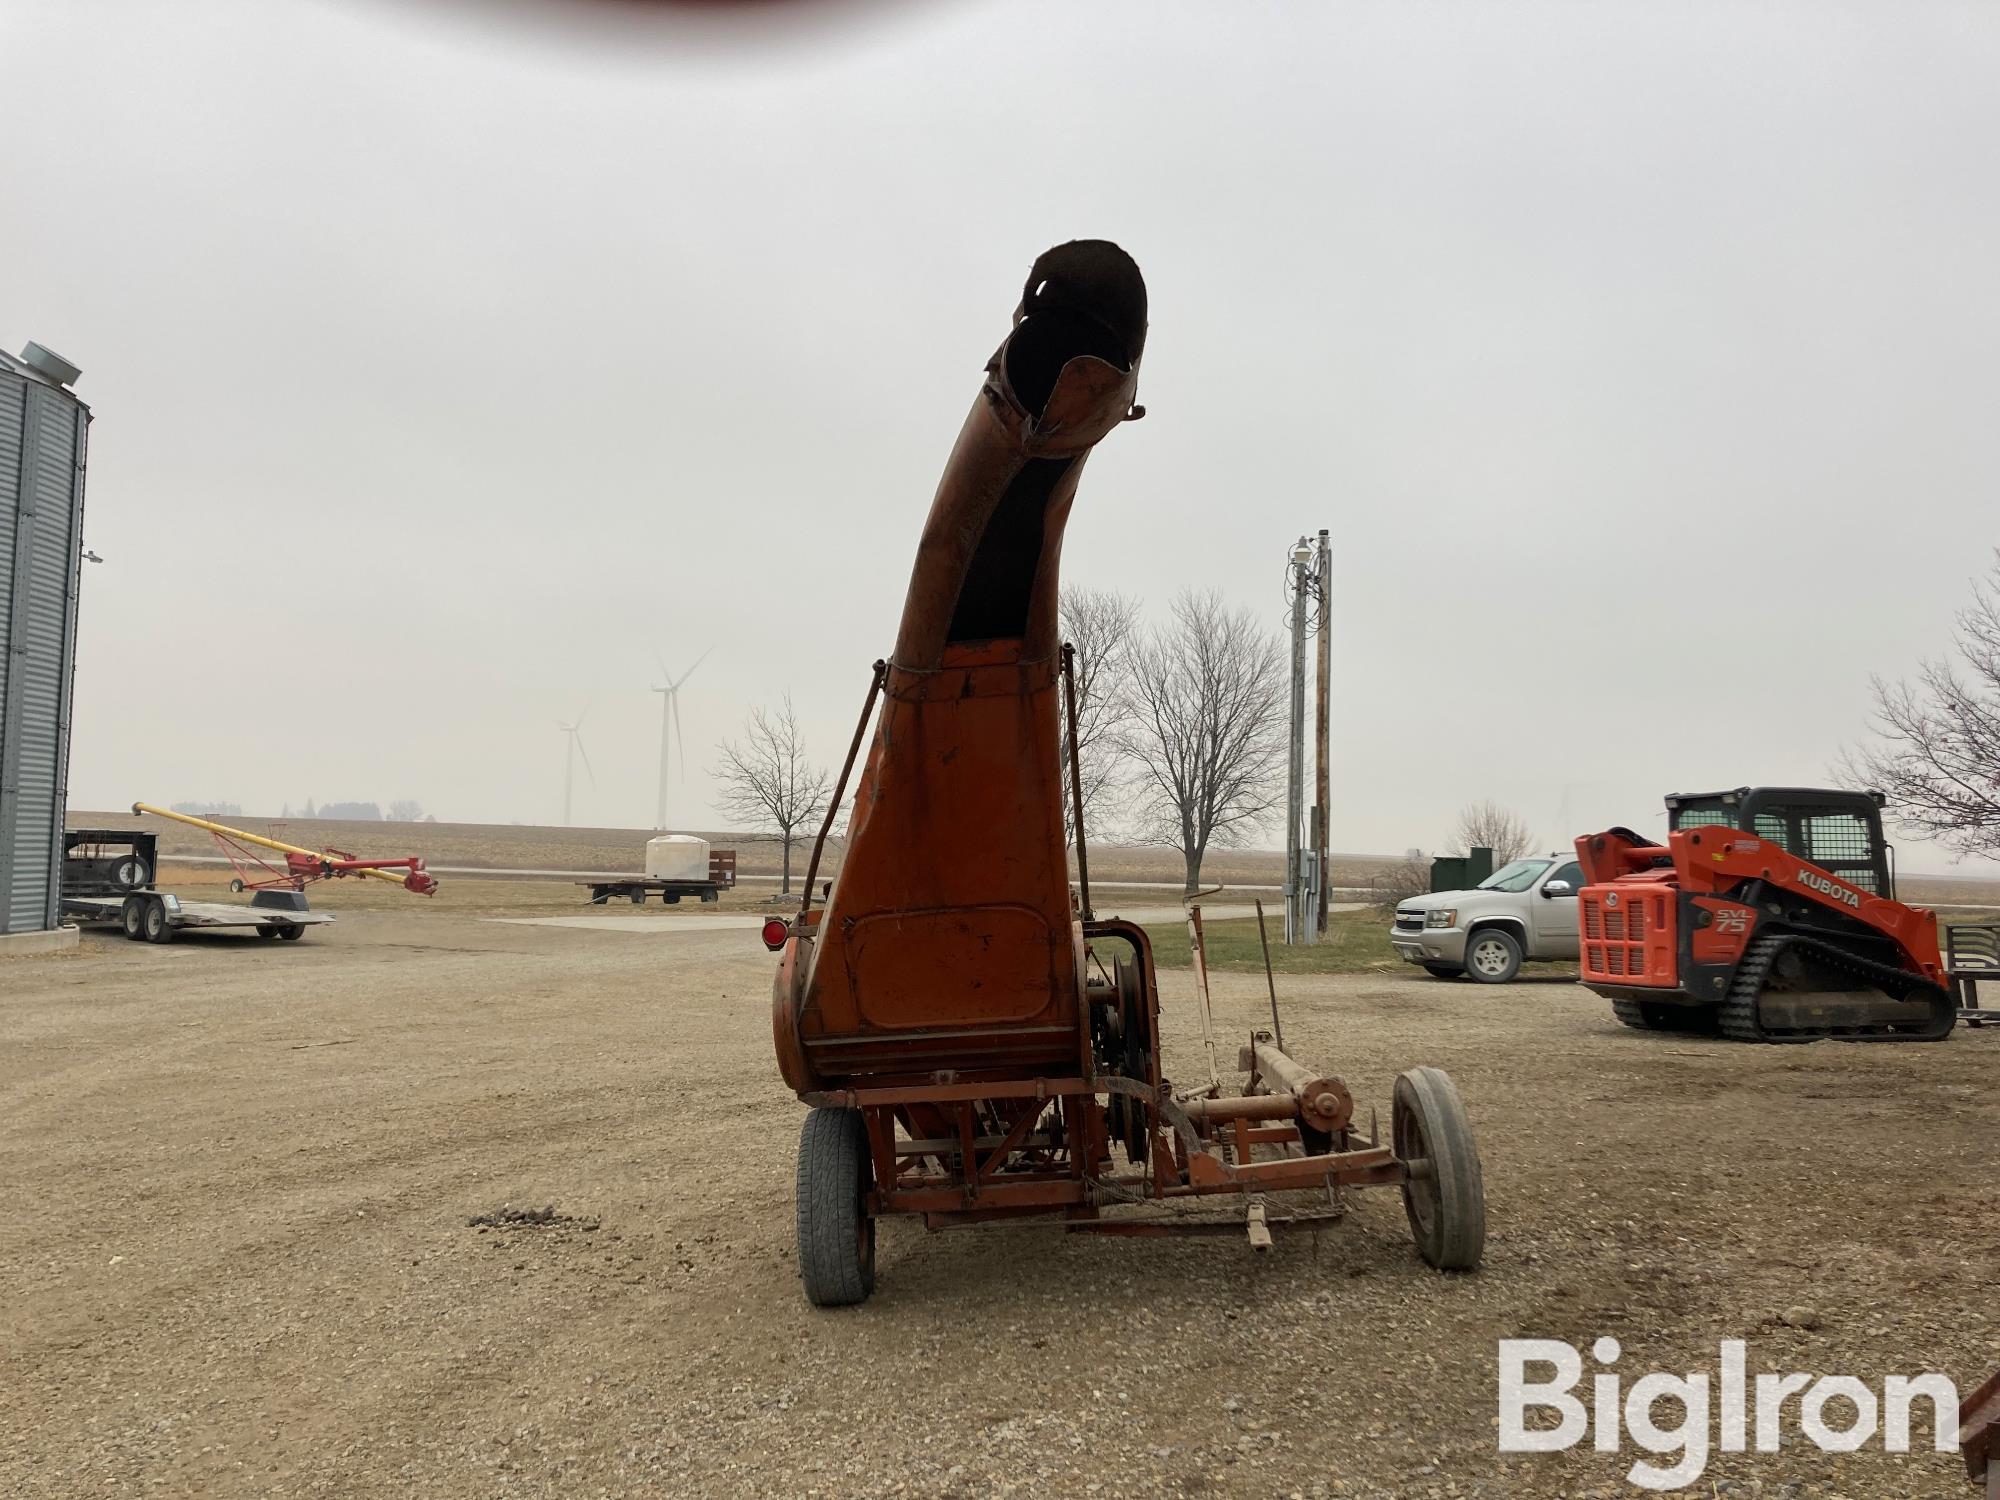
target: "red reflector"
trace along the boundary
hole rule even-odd
[[[773,917],[764,923],[762,929],[762,939],[768,950],[776,951],[782,948],[789,934],[789,924],[783,919]]]

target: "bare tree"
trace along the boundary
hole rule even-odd
[[[1075,650],[1079,784],[1087,832],[1096,829],[1103,793],[1119,784],[1125,771],[1121,735],[1130,711],[1126,681],[1138,612],[1138,602],[1116,592],[1064,586],[1059,603],[1061,634]],[[1065,835],[1074,840],[1074,809],[1067,798],[1064,803]],[[1066,775],[1070,759],[1068,722],[1065,714],[1062,750]]]
[[[2000,551],[1998,547],[1987,575],[1973,584],[1973,602],[1958,613],[1955,646],[1963,671],[1946,658],[1923,662],[1914,682],[1873,680],[1874,730],[1884,743],[1847,752],[1840,767],[1843,780],[1884,791],[1894,816],[1908,830],[1936,840],[1957,855],[2000,856]]]
[[[423,808],[419,801],[412,799],[401,799],[390,802],[386,816],[389,821],[411,823],[419,821],[423,818]]]
[[[1382,915],[1390,915],[1405,900],[1429,893],[1431,886],[1430,858],[1422,851],[1413,849],[1402,861],[1378,867],[1371,875],[1369,893],[1372,906]]]
[[[1492,849],[1496,869],[1522,857],[1533,845],[1532,831],[1517,815],[1490,800],[1483,800],[1462,808],[1450,848],[1450,854],[1462,856],[1477,848]]]
[[[1186,892],[1198,890],[1202,863],[1211,844],[1239,843],[1267,818],[1280,794],[1280,770],[1285,751],[1283,658],[1277,637],[1259,626],[1249,610],[1229,610],[1218,593],[1185,591],[1174,601],[1171,623],[1134,640],[1131,652],[1131,713],[1119,740],[1135,769],[1145,831],[1182,850]]]
[[[780,894],[789,894],[792,853],[802,830],[822,814],[832,780],[825,769],[808,763],[803,737],[788,693],[776,713],[757,707],[746,723],[742,743],[725,740],[718,747],[721,763],[709,771],[720,787],[716,805],[729,817],[781,843],[783,878]]]

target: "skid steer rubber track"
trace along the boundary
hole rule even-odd
[[[1690,1035],[1714,1035],[1718,1029],[1715,1008],[1707,1006],[1689,1006],[1624,998],[1613,998],[1611,1002],[1616,1019],[1632,1029]]]
[[[1863,957],[1835,944],[1797,934],[1773,934],[1752,941],[1737,970],[1719,1015],[1721,1033],[1732,1040],[1781,1044],[1803,1043],[1823,1039],[1898,1041],[1935,1041],[1947,1038],[1957,1022],[1956,1009],[1946,990],[1915,973]],[[1795,948],[1803,952],[1814,962],[1850,976],[1863,986],[1898,999],[1921,999],[1931,1004],[1932,1020],[1920,1029],[1874,1022],[1814,1029],[1765,1030],[1760,1018],[1759,1003],[1774,965],[1782,954]]]
[[[1616,1018],[1625,1025],[1634,1029],[1647,1030],[1655,1029],[1652,1022],[1647,1016],[1640,1002],[1622,998],[1613,998],[1611,1002]]]

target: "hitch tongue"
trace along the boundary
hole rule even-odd
[[[1274,1242],[1267,1223],[1265,1202],[1262,1195],[1252,1195],[1247,1212],[1247,1226],[1249,1242],[1252,1249],[1258,1251],[1268,1251]]]

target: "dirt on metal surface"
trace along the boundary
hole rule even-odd
[[[1395,1194],[1357,1194],[1344,1221],[1254,1255],[1241,1240],[1035,1239],[1033,1254],[899,1220],[882,1226],[880,1291],[863,1309],[813,1312],[792,1279],[792,1160],[802,1108],[769,1070],[768,955],[747,930],[651,937],[491,924],[464,910],[354,910],[320,941],[288,946],[199,934],[166,949],[88,935],[79,954],[10,963],[0,981],[0,1181],[0,1494],[269,1496],[922,1495],[1623,1496],[1622,1461],[1589,1452],[1504,1458],[1492,1444],[1497,1339],[1619,1337],[1634,1368],[1713,1369],[1719,1339],[1748,1339],[1751,1369],[1950,1374],[1968,1393],[2000,1363],[2000,1312],[1993,1295],[2000,1033],[1964,1033],[1939,1047],[1742,1047],[1627,1032],[1587,992],[1560,985],[1490,988],[1378,976],[1284,979],[1286,1041],[1345,1077],[1363,1119],[1412,1061],[1448,1067],[1478,1122],[1492,1224],[1484,1271],[1442,1278],[1417,1259]],[[1825,1456],[1811,1449],[1712,1457],[1700,1494],[1945,1496],[1971,1492],[1959,1454]],[[1183,1077],[1202,1068],[1189,971],[1164,971],[1168,1064]],[[1263,975],[1211,975],[1224,1042],[1269,1023]],[[598,1226],[468,1227],[503,1204],[546,1206]]]

